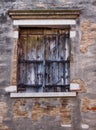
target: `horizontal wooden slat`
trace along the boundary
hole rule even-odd
[[[29,63],[27,64],[34,63],[38,63],[36,64],[40,63],[43,63],[43,60],[19,60],[19,63]],[[67,60],[45,60],[45,62],[50,64],[51,63],[55,63],[53,62],[60,63],[69,63],[71,61]]]

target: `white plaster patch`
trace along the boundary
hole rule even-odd
[[[18,31],[14,31],[13,39],[14,38],[18,38],[19,36],[19,35]]]
[[[76,31],[70,31],[70,38],[72,38],[76,37]]]
[[[88,129],[89,127],[90,126],[86,124],[82,124],[81,127],[84,129]]]
[[[38,7],[43,7],[44,9],[45,5],[41,2],[39,2],[35,5]]]
[[[17,90],[17,86],[8,86],[10,87],[6,87],[5,90],[7,92],[16,92]]]
[[[49,25],[53,25],[51,26],[56,25],[75,25],[76,24],[76,20],[69,20],[59,19],[61,20],[53,19],[47,19],[49,20],[43,19],[38,20],[32,19],[34,20],[15,20],[13,21],[13,25],[26,26],[34,26],[39,25],[37,26],[42,26],[47,25],[45,26]]]
[[[70,86],[70,90],[73,91],[80,90],[80,85],[76,83],[71,83]]]
[[[61,124],[61,127],[71,127],[71,124],[65,125],[66,124]]]

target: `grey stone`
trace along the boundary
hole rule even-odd
[[[2,13],[1,15],[0,13],[0,22],[1,24],[5,24],[7,21],[7,16],[6,15]]]

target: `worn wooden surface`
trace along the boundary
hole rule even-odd
[[[33,92],[34,90],[35,92],[42,91],[47,91],[51,92],[56,91],[66,91],[67,88],[63,86],[70,84],[70,66],[69,62],[70,58],[70,50],[69,46],[70,46],[69,42],[68,29],[58,29],[46,28],[44,29],[40,28],[36,28],[36,30],[33,28],[21,28],[20,35],[20,40],[18,48],[18,65],[19,69],[18,74],[18,84],[22,84],[21,86],[21,88],[24,83],[26,85],[26,89],[30,86]],[[37,34],[36,32],[37,30]],[[53,84],[53,88],[52,86]]]

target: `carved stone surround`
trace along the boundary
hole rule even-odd
[[[57,26],[58,24],[58,27],[62,25],[63,26],[71,26],[71,27],[75,25],[76,27],[76,21],[79,17],[80,13],[80,10],[9,10],[8,13],[9,15],[13,21],[14,29],[13,27],[14,31],[14,37],[13,35],[15,43],[14,46],[13,63],[11,81],[11,86],[9,87],[13,87],[16,89],[12,89],[16,92],[17,80],[17,46],[19,35],[18,36],[19,32],[19,27],[23,25],[23,26],[27,26],[26,25],[35,27],[35,24],[37,27],[37,25],[41,26],[44,24],[44,26],[46,26],[46,22],[48,26],[48,21],[51,26],[54,26],[54,24],[55,22]],[[73,88],[72,86],[71,84],[72,91],[80,89],[78,85],[77,83],[77,85],[73,85]],[[22,97],[21,95],[17,95],[20,93],[11,93],[11,97],[18,97],[18,96]],[[76,32],[74,31],[70,31],[70,37],[75,37]],[[76,92],[67,92],[69,93],[68,96],[76,96]],[[32,94],[31,97],[35,97],[36,95]],[[60,95],[57,94],[57,98],[59,96],[60,98]],[[66,94],[63,94],[62,96],[66,96]],[[45,23],[42,21],[44,20],[46,21]],[[40,25],[40,21],[41,21],[41,25]],[[25,25],[24,23],[25,21]],[[52,22],[52,25],[51,24]],[[24,97],[24,94],[23,95]],[[43,95],[44,97],[44,94]],[[26,98],[26,95],[25,96]],[[28,95],[27,96],[28,98]],[[48,96],[49,98],[49,95]],[[51,96],[52,98],[52,95]]]

